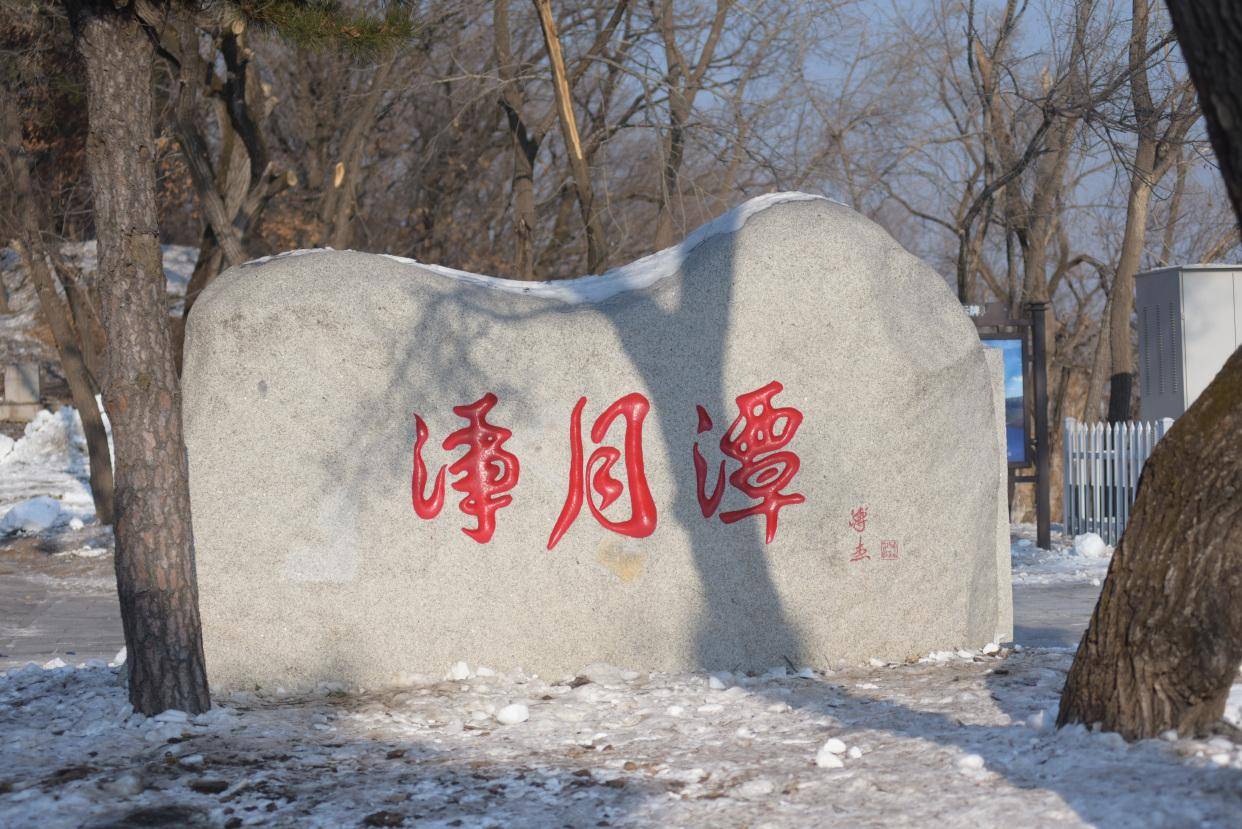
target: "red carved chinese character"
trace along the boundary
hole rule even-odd
[[[594,450],[584,466],[583,457],[581,417],[588,398],[582,397],[574,407],[570,423],[570,442],[571,458],[569,488],[566,501],[550,535],[547,547],[552,550],[577,518],[584,499],[598,522],[606,529],[635,538],[647,537],[654,532],[657,520],[656,508],[645,475],[642,444],[642,423],[650,408],[649,400],[639,393],[631,393],[617,400],[601,413],[592,426],[591,440],[599,444],[617,417],[623,418],[625,425],[624,446],[626,486],[612,476],[611,469],[621,457],[621,451],[612,446],[600,446]],[[631,511],[629,519],[618,522],[607,519],[602,513],[619,498],[627,485],[629,490]],[[600,496],[598,506],[591,494],[591,489]]]
[[[520,470],[518,458],[501,447],[513,435],[510,430],[488,423],[485,417],[497,402],[497,397],[489,392],[472,404],[454,407],[453,412],[468,421],[468,425],[450,434],[441,445],[447,451],[464,445],[467,451],[448,468],[449,473],[461,475],[451,486],[464,495],[459,505],[461,512],[476,518],[477,527],[463,528],[463,532],[481,544],[491,540],[495,530],[495,513],[512,502],[512,497],[505,494],[517,485]],[[430,498],[424,496],[427,473],[422,457],[422,448],[427,439],[428,430],[421,418],[415,413],[416,436],[412,482],[412,497],[414,510],[421,519],[432,519],[438,514],[443,504],[445,469],[442,465],[437,474]]]
[[[861,533],[865,530],[867,521],[868,507],[864,505],[856,508],[851,511],[848,526],[857,532]]]
[[[704,489],[707,466],[706,461],[699,449],[697,440],[692,448],[697,488],[696,493],[702,514],[706,518],[710,518],[715,512],[718,507],[724,493],[725,461],[721,459],[714,492],[708,496]],[[713,428],[713,423],[709,415],[702,405],[698,405],[697,410],[699,423],[697,432],[701,434]]]
[[[725,455],[740,462],[740,467],[728,476],[729,483],[748,497],[761,502],[745,509],[721,513],[723,523],[732,523],[753,515],[765,515],[766,543],[771,543],[776,535],[779,510],[783,507],[806,502],[804,495],[779,491],[792,481],[800,466],[800,459],[793,451],[781,451],[794,437],[803,419],[802,413],[794,407],[774,407],[771,400],[784,389],[779,382],[773,381],[765,386],[736,398],[739,414],[720,441],[720,449]],[[705,490],[706,464],[696,443],[693,448],[698,500],[704,517],[713,515],[722,497],[725,463],[722,459],[714,493],[709,496]],[[710,429],[712,424],[707,412],[699,405],[699,433]]]
[[[899,558],[898,549],[898,542],[895,540],[882,540],[880,548],[880,558],[883,560],[896,560]]]
[[[858,543],[850,559],[851,562],[861,561],[865,559],[870,560],[870,556],[860,537]]]

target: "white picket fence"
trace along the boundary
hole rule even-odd
[[[1142,468],[1154,447],[1172,425],[1172,418],[1155,422],[1097,423],[1081,423],[1072,418],[1066,418],[1063,430],[1064,464],[1063,487],[1065,526],[1069,536],[1090,532],[1098,533],[1109,544],[1115,544],[1124,532],[1134,500]]]

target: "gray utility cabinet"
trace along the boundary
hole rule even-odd
[[[1242,265],[1199,264],[1164,268],[1138,274],[1136,281],[1136,304],[1139,345],[1138,380],[1140,385],[1141,419],[1149,421],[1180,416],[1210,382],[1228,358],[1242,343]]]

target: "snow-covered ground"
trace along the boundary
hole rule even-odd
[[[86,522],[94,520],[94,510],[89,483],[89,462],[81,422],[75,409],[65,406],[54,412],[42,409],[26,427],[24,435],[15,441],[0,434],[0,537],[18,532],[36,533],[73,523],[79,528]]]
[[[1044,550],[1036,546],[1034,524],[1015,524],[1012,529],[1011,546],[1014,585],[1055,585],[1087,582],[1098,587],[1107,573],[1113,551],[1098,535],[1091,533],[1069,538],[1055,532],[1052,538],[1052,549]]]
[[[270,826],[810,826],[1237,826],[1242,809],[1242,748],[1224,737],[1202,740],[1167,738],[1128,745],[1115,735],[1051,728],[1069,654],[1001,651],[993,655],[957,654],[939,661],[786,676],[783,669],[758,678],[699,674],[641,675],[597,665],[556,681],[457,666],[444,678],[411,677],[403,687],[358,694],[327,686],[314,695],[233,694],[199,718],[171,711],[151,719],[131,714],[117,669],[98,662],[82,668],[33,666],[0,676],[0,826],[13,827],[157,825]]]

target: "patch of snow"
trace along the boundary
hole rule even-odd
[[[847,750],[847,746],[841,739],[834,737],[828,740],[823,746],[824,750],[834,754],[844,754]]]
[[[56,521],[25,528],[25,532],[39,532],[65,523],[79,529],[94,518],[94,506],[89,486],[89,459],[80,417],[74,408],[65,406],[56,411],[40,410],[25,428],[24,433],[0,458],[0,526],[28,523],[25,511],[38,510],[40,516]],[[54,500],[58,511],[53,517],[50,505]],[[8,515],[15,509],[20,510],[12,519]]]
[[[35,498],[20,502],[8,510],[0,520],[0,537],[17,534],[33,535],[49,530],[64,522],[64,515],[59,501],[48,496],[39,496]]]
[[[1040,549],[1035,542],[1035,526],[1027,524],[1014,524],[1011,533],[1012,576],[1014,584],[1046,585],[1061,584],[1099,584],[1106,575],[1111,559],[1113,548],[1104,543],[1101,537],[1094,533],[1084,534],[1070,540],[1060,533],[1053,533],[1051,550]]]
[[[965,770],[980,770],[984,768],[984,760],[979,754],[969,754],[962,757],[958,762],[959,767]]]
[[[1242,728],[1242,684],[1234,684],[1227,699],[1225,709],[1224,720],[1228,722],[1235,727]]]
[[[335,248],[324,246],[326,247],[316,248],[296,249],[263,256],[246,262],[245,265],[261,265],[277,259],[313,254],[329,252],[334,252]],[[414,261],[412,260],[402,260],[405,261]]]
[[[816,766],[822,768],[843,768],[844,763],[840,755],[845,754],[849,748],[839,738],[833,737],[826,741],[817,752],[815,759]]]

